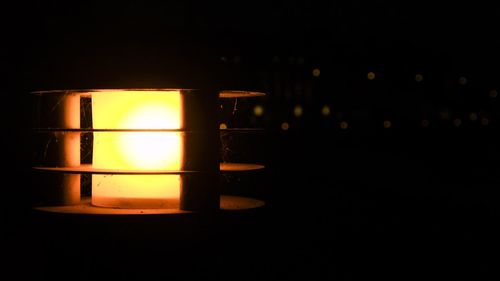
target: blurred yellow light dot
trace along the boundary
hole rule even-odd
[[[374,72],[368,72],[367,76],[368,80],[374,80],[376,76]]]
[[[383,123],[384,128],[387,128],[385,129],[391,128],[392,124],[392,122],[388,120],[385,120]]]
[[[496,90],[492,90],[489,92],[489,96],[492,98],[496,98],[498,96],[498,92]]]
[[[453,123],[455,127],[459,127],[462,123],[461,119],[457,118],[455,119],[454,119]]]
[[[313,70],[312,75],[315,77],[319,77],[321,73],[320,71],[321,70],[317,68]]]
[[[294,108],[294,111],[293,112],[295,117],[301,117],[303,114],[303,110],[302,106],[298,105],[297,104]]]
[[[347,122],[346,121],[342,121],[340,124],[340,128],[344,130],[348,128],[349,126]]]
[[[478,119],[478,115],[475,113],[470,113],[469,115],[469,119],[472,121],[476,121]]]
[[[288,124],[290,123],[284,122],[281,124],[281,129],[285,131],[289,129],[290,125]]]
[[[227,125],[225,123],[221,123],[219,127],[221,129],[227,129]]]
[[[415,81],[417,82],[421,82],[423,79],[423,75],[419,74],[418,73],[415,77]]]
[[[325,116],[325,117],[330,115],[331,111],[329,106],[328,105],[324,105],[321,110],[322,115]]]
[[[262,105],[256,105],[253,110],[254,114],[254,115],[259,117],[263,115],[264,111],[264,109]]]
[[[458,80],[458,83],[463,86],[463,85],[467,84],[467,80],[466,78],[462,76],[462,78],[461,76]]]
[[[484,127],[485,126],[489,125],[489,119],[487,118],[483,118],[481,119],[481,123]]]
[[[429,120],[425,120],[425,119],[421,121],[421,126],[425,128],[427,128],[428,127],[430,123]]]

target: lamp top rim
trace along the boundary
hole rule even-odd
[[[160,92],[185,91],[193,91],[198,89],[175,88],[118,88],[114,88],[106,89],[103,88],[99,89],[67,89],[45,90],[38,90],[29,92],[32,94],[46,94],[69,93],[82,93],[105,92],[121,92],[126,91],[149,92],[153,91]]]
[[[176,91],[177,92],[187,93],[192,92],[197,92],[201,89],[183,88],[124,88],[120,89],[114,88],[112,89],[69,89],[47,90],[41,90],[31,91],[30,94],[40,95],[51,94],[64,94],[62,95],[70,94],[87,95],[92,93],[119,92],[163,92],[167,93]],[[267,95],[262,92],[253,91],[237,90],[219,90],[218,93],[220,98],[237,98],[260,97]]]

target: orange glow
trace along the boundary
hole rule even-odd
[[[181,97],[179,91],[115,91],[92,93],[92,106],[94,129],[139,129],[143,130],[154,129],[178,129],[182,128],[181,119]],[[124,170],[179,170],[182,156],[182,147],[181,136],[180,132],[151,131],[147,132],[139,131],[127,132],[94,132],[93,168]],[[174,207],[178,205],[180,190],[180,176],[176,175],[92,175],[92,204],[98,206],[128,208],[143,208]]]

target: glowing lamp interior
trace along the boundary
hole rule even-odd
[[[94,168],[139,171],[160,170],[179,170],[182,157],[182,141],[180,132],[154,130],[181,129],[182,125],[181,116],[181,95],[179,91],[110,91],[92,93],[92,105],[93,125],[94,129],[113,130],[119,131],[104,131],[94,132],[93,159]],[[98,206],[125,208],[178,208],[180,188],[180,175],[92,175],[92,204]]]

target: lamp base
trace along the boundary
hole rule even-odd
[[[177,215],[195,213],[191,211],[186,211],[178,209],[132,209],[110,208],[95,206],[91,204],[90,198],[82,200],[81,204],[77,205],[59,206],[53,206],[35,207],[34,209],[38,211],[56,213],[91,215]],[[220,211],[233,211],[253,209],[262,207],[265,205],[264,201],[256,199],[238,196],[220,195]]]
[[[258,250],[266,234],[267,212],[262,201],[248,198],[231,196],[221,196],[221,210],[217,212],[193,212],[170,209],[115,209],[92,206],[88,200],[74,206],[36,208],[26,235],[31,252],[23,259],[32,259],[35,270],[30,270],[39,278],[40,276],[52,279],[67,279],[69,275],[75,279],[91,279],[96,276],[111,280],[118,278],[122,280],[167,279],[198,280],[208,277],[216,280],[225,270],[224,263],[245,261],[245,265],[254,260],[248,253],[265,251]],[[43,260],[37,257],[43,255]]]

